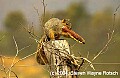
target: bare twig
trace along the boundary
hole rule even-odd
[[[120,3],[115,10],[114,15],[118,14],[117,13],[119,8],[120,8]]]
[[[89,58],[89,52],[88,50],[87,58]]]
[[[28,37],[31,39],[35,41],[37,41],[35,42],[40,44],[40,41],[32,37]]]
[[[24,47],[17,52],[19,52],[31,46],[33,44],[31,44],[29,45],[25,47]]]
[[[113,24],[112,25],[113,29],[111,35],[108,33],[108,40],[104,47],[99,51],[101,52],[97,52],[99,53],[91,60],[93,61],[100,55],[105,51],[106,48],[107,50],[110,43],[113,38],[114,32],[115,32],[115,28],[116,16],[117,13],[119,8],[120,8],[120,3],[117,8],[115,10],[113,18]]]
[[[13,65],[15,60],[18,55],[19,51],[17,43],[13,35],[13,39],[15,44],[16,50],[16,54],[14,58],[13,57],[13,61],[11,65],[12,66]]]
[[[100,55],[102,54],[109,45],[109,44],[111,41],[113,37],[114,31],[115,30],[113,30],[110,38],[105,45],[100,51],[101,52],[97,52],[99,53],[91,60],[93,61]]]
[[[43,29],[44,30],[45,18],[46,12],[46,8],[47,4],[45,4],[45,0],[42,0],[43,10],[43,15],[41,19],[41,17],[38,9],[35,7],[34,8],[36,11],[38,15],[40,23],[40,25]],[[44,33],[45,33],[45,32],[44,31]]]
[[[38,8],[36,8],[35,5],[34,8],[38,15],[38,16],[40,18],[40,14]],[[40,20],[40,19],[39,20]]]
[[[16,76],[14,77],[18,78],[17,74],[13,71],[10,71]]]
[[[16,53],[15,57],[14,57],[11,65],[6,72],[5,69],[7,67],[4,67],[4,71],[7,75],[8,73],[8,78],[12,77],[11,76],[11,72],[16,76],[14,77],[18,78],[17,74],[13,71],[12,70],[12,69],[16,63],[17,64],[19,61],[23,60],[23,58],[18,60],[18,61],[15,62],[15,60],[17,57],[20,51],[24,50],[26,48],[30,47],[32,45],[29,45],[25,47],[23,47],[23,48],[19,50],[18,47],[17,43],[13,35],[13,39],[15,44],[16,49]],[[24,58],[24,59],[28,57],[29,56],[25,57]],[[4,64],[4,60],[3,63]],[[4,66],[5,65],[3,65],[3,66]],[[7,76],[6,75],[6,77],[7,77]]]
[[[6,66],[5,68],[5,63],[4,59],[6,58],[9,59],[11,57],[5,57],[7,56],[0,55],[1,60],[2,64],[1,63],[2,68],[0,70],[4,72],[7,78]]]
[[[7,72],[9,73],[9,76],[8,77],[10,78],[10,74],[12,71],[12,67],[13,67],[19,62],[37,53],[35,52],[22,58],[12,64],[10,68],[9,68]],[[14,75],[18,78],[17,74]],[[15,72],[14,71],[14,73],[15,73]]]
[[[4,34],[0,40],[1,41],[5,36]]]
[[[0,66],[2,66],[2,68],[0,68],[0,71],[3,71],[7,77],[6,71],[5,73],[5,68],[6,68],[4,64],[4,56],[0,55],[1,60],[2,64]]]
[[[17,43],[13,35],[13,39],[15,44],[16,49],[16,53],[15,58],[14,56],[11,66],[7,69],[9,70],[5,70],[6,68],[4,65],[4,58],[1,56],[2,65],[0,66],[3,66],[4,69],[0,69],[0,70],[5,72],[6,73],[6,77],[10,78],[11,76],[10,77],[11,73],[11,72],[16,76],[14,77],[18,78],[17,74],[13,71],[12,70],[13,67],[19,62],[37,53],[38,52],[35,52],[24,57],[15,62],[16,59],[20,51],[24,50],[24,49],[29,47],[32,45],[29,45],[19,50]],[[33,37],[38,44],[40,42],[36,39],[35,39],[36,38],[34,37],[39,38],[38,36],[34,34],[33,24],[32,22],[32,27],[29,29],[24,28],[26,27],[22,27],[31,35],[32,39]],[[46,5],[44,0],[42,1],[44,13],[43,16],[43,18],[41,22],[43,24],[45,23],[45,9],[47,5]],[[37,9],[34,9],[37,11],[38,15],[39,17],[40,15]],[[3,36],[0,40],[1,41],[5,36]],[[45,25],[41,26],[43,27]],[[22,25],[21,22],[20,24]]]
[[[47,4],[45,4],[45,0],[42,0],[43,8],[43,22],[42,20],[44,26],[45,20],[46,8]]]
[[[30,36],[34,38],[34,37],[39,38],[39,37],[32,32],[30,31],[32,30],[27,29],[24,27],[23,27],[30,35]]]
[[[21,61],[33,55],[35,55],[33,54],[35,53],[31,54],[22,58],[15,62],[11,65],[11,68],[20,61]],[[19,52],[31,46],[32,45],[28,45],[28,46],[21,48],[23,49],[18,50],[18,53],[15,54],[18,55]],[[16,56],[16,57],[17,57],[18,56]],[[14,58],[15,58],[15,57],[14,56]]]
[[[16,41],[13,35],[13,39],[15,44],[16,50],[16,54],[14,58],[13,57],[13,61],[10,68],[9,67],[8,75],[9,73],[8,78],[12,77],[10,75],[12,74],[10,74],[14,63],[17,56],[18,56],[19,52],[18,46]],[[15,73],[15,75],[16,75],[16,74]]]
[[[30,36],[34,38],[34,37],[39,38],[36,34],[35,36],[33,24],[32,22],[32,26],[29,28],[30,27],[26,28],[24,27],[22,23],[19,23],[22,27],[24,30],[28,32]],[[29,26],[29,25],[28,24],[28,26]]]
[[[4,61],[4,57],[1,55],[0,54],[1,62],[2,62],[1,66],[4,68],[5,68]]]
[[[115,30],[116,17],[116,15],[118,11],[119,7],[120,9],[120,3],[117,8],[115,10],[113,17],[113,21],[112,25],[113,29],[111,33],[112,34],[107,33],[108,37],[108,40],[104,47],[100,50],[96,56],[94,56],[94,57],[91,62],[92,62],[99,56],[104,53],[108,50],[108,47],[113,38],[113,37]],[[86,70],[89,65],[87,66],[86,66],[85,70]]]
[[[37,13],[39,20],[41,28],[42,26],[43,28],[42,23],[42,19],[39,12],[38,8],[34,7],[34,8]]]
[[[25,59],[26,59],[31,56],[37,53],[38,52],[34,52],[34,53],[28,55],[20,59],[13,64],[12,67],[18,63],[19,62]]]
[[[87,61],[92,69],[95,70],[95,69],[91,61],[86,58],[82,58]]]

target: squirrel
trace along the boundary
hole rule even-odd
[[[46,22],[44,26],[44,32],[45,30],[44,34],[40,40],[38,44],[37,50],[36,57],[37,62],[42,65],[49,64],[49,61],[48,61],[46,56],[44,52],[43,45],[43,43],[51,40],[56,40],[60,38],[60,36],[62,36],[66,37],[71,38],[79,42],[80,43],[85,44],[85,40],[79,35],[72,30],[71,27],[71,22],[70,24],[69,19],[65,19],[61,20],[57,18],[52,18]]]

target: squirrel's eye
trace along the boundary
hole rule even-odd
[[[71,28],[71,23],[68,24],[67,22],[67,25],[70,30]]]
[[[69,25],[67,22],[66,25]]]

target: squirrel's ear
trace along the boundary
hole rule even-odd
[[[64,19],[63,18],[62,23],[65,23],[70,21],[70,19]]]
[[[64,19],[63,18],[62,23],[65,23],[67,21]]]
[[[71,19],[67,19],[65,20],[69,22],[70,20]]]

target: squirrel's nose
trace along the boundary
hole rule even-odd
[[[85,40],[79,35],[72,30],[65,26],[63,26],[62,29],[62,31],[66,33],[72,38],[80,43],[85,44]]]

